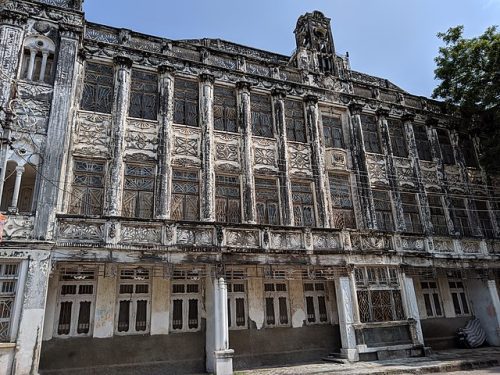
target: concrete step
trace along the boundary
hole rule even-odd
[[[348,364],[350,363],[344,355],[340,353],[330,353],[327,357],[323,357],[322,360],[324,361],[341,364]]]

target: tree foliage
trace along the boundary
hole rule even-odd
[[[469,39],[463,38],[463,25],[450,28],[447,32],[438,34],[439,38],[443,40],[444,46],[439,49],[439,54],[435,59],[437,66],[435,70],[435,77],[441,81],[432,94],[434,98],[442,98],[454,108],[459,110],[463,120],[460,125],[461,130],[479,136],[483,139],[481,154],[482,164],[491,172],[500,173],[500,165],[498,158],[500,151],[500,34],[495,26],[489,27],[481,36]]]

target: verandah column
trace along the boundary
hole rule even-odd
[[[345,356],[350,361],[359,361],[359,355],[356,346],[356,339],[354,326],[355,322],[355,309],[352,292],[351,280],[349,277],[343,276],[335,280],[336,291],[340,330],[342,347],[341,350],[341,354]]]

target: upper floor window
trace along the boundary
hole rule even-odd
[[[418,155],[420,160],[430,161],[432,160],[431,147],[427,132],[425,125],[414,125],[414,133],[416,144]]]
[[[81,103],[81,109],[84,110],[103,113],[111,113],[113,101],[113,94],[114,80],[113,67],[108,65],[101,64],[90,62],[85,63],[85,71],[84,84]]]
[[[176,77],[174,87],[174,122],[177,124],[181,124],[191,126],[198,126],[199,87],[197,82]]]
[[[153,214],[154,198],[154,184],[155,170],[154,166],[142,166],[131,164],[126,164],[125,169],[124,193],[122,205],[122,214],[127,217],[146,218],[152,218]]]
[[[157,120],[158,94],[158,76],[156,73],[148,72],[136,69],[132,69],[131,88],[129,110],[129,116],[135,118],[139,118],[151,120]]]
[[[428,200],[431,216],[431,221],[433,226],[433,230],[434,234],[441,235],[448,235],[448,227],[442,201],[440,195],[432,195],[428,194]]]
[[[325,143],[325,147],[330,148],[344,148],[343,135],[341,118],[337,117],[322,116],[323,131]]]
[[[238,132],[237,122],[236,95],[234,88],[230,88],[222,86],[214,86],[214,129],[229,132]]]
[[[287,137],[288,141],[306,142],[306,135],[303,103],[299,101],[291,100],[285,100],[285,119],[286,123]]]
[[[403,123],[399,120],[389,119],[388,122],[389,129],[392,148],[393,155],[400,157],[408,157],[408,151],[405,138],[404,127]]]
[[[240,198],[241,200],[240,191],[240,181],[238,176],[216,175],[216,222],[239,223],[241,219]]]
[[[291,185],[292,191],[292,197],[295,226],[314,226],[315,224],[314,202],[313,191],[312,193],[311,183],[307,182],[300,182],[292,181]]]
[[[455,229],[457,231],[462,235],[467,236],[471,235],[472,233],[468,216],[468,213],[466,208],[464,199],[460,198],[451,198],[452,212],[452,217]]]
[[[373,195],[374,205],[376,214],[377,226],[379,230],[386,231],[393,231],[394,229],[392,209],[392,205],[389,191],[374,190]]]
[[[256,176],[255,181],[256,209],[257,209],[257,223],[262,224],[279,225],[280,221],[279,200],[277,184],[277,180],[275,178],[271,179],[257,178]]]
[[[189,171],[173,170],[172,185],[172,218],[175,220],[199,220],[199,179],[198,172],[194,171]]]
[[[419,206],[416,197],[415,193],[401,193],[401,199],[402,203],[403,215],[407,232],[416,233],[422,233],[422,226],[420,216]]]
[[[75,160],[73,170],[73,181],[70,202],[69,213],[81,215],[101,215],[104,199],[104,162],[92,160]]]
[[[455,164],[455,160],[453,152],[453,148],[449,137],[448,131],[443,129],[438,129],[437,132],[443,160],[444,164]]]
[[[349,176],[340,174],[329,174],[330,191],[333,208],[333,227],[338,229],[349,228],[356,228],[356,224],[350,184],[349,180]]]
[[[461,135],[460,138],[460,145],[464,158],[467,167],[478,167],[478,163],[475,150],[474,144],[471,139],[467,136],[465,135]]]
[[[378,128],[377,121],[375,117],[370,115],[361,115],[362,128],[363,132],[364,145],[367,152],[376,153],[382,153],[381,149]]]
[[[425,307],[426,311],[427,318],[434,317],[439,317],[443,316],[443,313],[441,305],[438,286],[436,281],[422,281],[421,284],[422,294],[424,298]]]
[[[15,263],[10,263],[0,262],[0,342],[7,342],[11,340],[12,332],[12,320],[14,315],[15,299],[17,290],[19,274],[19,264]]]
[[[304,282],[304,293],[306,309],[307,319],[307,324],[320,324],[328,322],[328,316],[326,290],[326,282]]]
[[[54,63],[55,43],[50,39],[42,35],[38,36],[33,36],[27,37],[24,43],[24,50],[21,71],[21,78],[32,81],[35,81],[47,83],[51,83],[53,75],[52,72]]]
[[[289,326],[289,301],[288,286],[286,281],[265,281],[264,284],[265,306],[265,326]]]
[[[270,97],[266,95],[251,93],[251,106],[252,128],[254,136],[273,137],[273,129],[272,110]]]
[[[489,209],[488,211],[488,206],[486,201],[478,200],[474,200],[477,215],[482,232],[484,237],[489,238],[494,237],[494,232],[491,219]]]

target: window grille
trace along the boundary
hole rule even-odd
[[[363,267],[355,269],[355,276],[360,319],[362,323],[371,322],[395,321],[404,319],[404,311],[397,269],[390,267]]]
[[[55,333],[58,336],[88,336],[92,334],[92,327],[95,304],[95,294],[96,282],[95,269],[64,268],[60,270],[59,278],[60,280],[58,302],[58,312]]]
[[[431,147],[430,142],[428,138],[427,129],[425,125],[414,125],[413,129],[417,148],[417,152],[420,160],[430,161],[432,160]]]
[[[172,310],[171,317],[171,328],[173,332],[177,332],[196,331],[200,330],[201,285],[199,279],[197,280],[193,278],[189,279],[188,270],[182,275],[179,273],[172,280],[172,287],[171,306]]]
[[[176,77],[174,87],[174,122],[177,124],[181,124],[191,126],[198,126],[198,114],[199,90],[198,83],[194,81],[191,81]]]
[[[288,141],[292,141],[306,143],[306,135],[304,115],[304,110],[303,103],[298,101],[290,100],[285,100],[285,120],[286,124],[287,136]]]
[[[237,113],[236,94],[234,88],[230,88],[221,86],[214,86],[214,129],[229,132],[238,132],[237,121]]]
[[[329,179],[330,191],[333,208],[333,227],[338,229],[347,228],[356,228],[356,224],[350,184],[349,180],[349,176],[340,174],[329,174]]]
[[[279,197],[278,194],[277,182],[276,178],[272,179],[257,178],[256,176],[255,181],[256,199],[257,221],[259,224],[280,225]]]
[[[435,317],[439,317],[443,316],[438,286],[436,281],[421,281],[421,285],[422,293],[424,300],[426,310],[426,314],[428,318]]]
[[[73,181],[70,202],[69,213],[81,215],[102,215],[104,188],[104,162],[92,160],[74,160]]]
[[[324,134],[325,146],[327,148],[344,148],[342,125],[341,119],[338,117],[334,117],[322,116],[323,134]]]
[[[489,211],[488,206],[486,201],[479,200],[475,200],[474,203],[475,203],[476,211],[482,231],[484,237],[489,238],[494,237],[494,232]]]
[[[389,129],[392,148],[393,155],[400,157],[408,157],[408,151],[406,143],[405,136],[404,127],[402,122],[398,120],[390,119],[388,122]]]
[[[326,291],[326,282],[305,282],[303,286],[304,286],[304,293],[306,310],[307,318],[307,324],[323,324],[328,323],[328,315]]]
[[[417,233],[422,233],[423,231],[420,215],[419,207],[417,199],[415,194],[411,193],[401,193],[402,206],[404,219],[406,228],[406,232]]]
[[[364,145],[367,152],[376,153],[382,153],[380,143],[377,120],[374,116],[368,115],[361,115],[361,120],[363,133]]]
[[[154,198],[154,188],[155,166],[141,166],[130,164],[126,164],[125,169],[124,193],[122,205],[122,214],[127,217],[144,218],[152,218],[153,214]]]
[[[24,48],[21,71],[21,78],[31,81],[36,81],[49,84],[52,83],[53,75],[55,47],[54,42],[49,38],[41,36],[33,36],[26,38],[24,44]]]
[[[132,69],[131,89],[129,111],[129,116],[135,118],[139,118],[151,120],[157,120],[158,96],[158,74],[135,69]]]
[[[448,131],[442,129],[438,129],[437,132],[443,160],[444,164],[449,164],[447,165],[455,164],[455,160],[453,152],[453,148],[449,137]]]
[[[434,234],[441,235],[448,235],[448,228],[444,210],[441,198],[439,195],[433,195],[429,194],[428,199],[431,216],[431,220],[433,227]]]
[[[173,170],[172,187],[172,218],[175,220],[199,220],[199,177],[198,172],[192,171],[187,171]]]
[[[464,135],[460,135],[460,145],[464,158],[467,167],[478,167],[478,163],[477,159],[474,145],[472,141],[467,135],[463,134]]]
[[[267,327],[289,326],[289,303],[288,286],[286,282],[265,281],[264,284],[265,306],[265,323]]]
[[[2,263],[0,265],[0,342],[7,342],[11,340],[12,320],[14,313],[14,305],[18,284],[20,265],[16,263]]]
[[[465,200],[461,198],[451,198],[452,212],[452,217],[455,229],[457,231],[464,236],[468,236],[472,234],[468,214],[465,203]]]
[[[240,181],[238,176],[216,175],[216,222],[239,223],[241,219],[240,198],[241,200],[240,191]]]
[[[292,181],[291,185],[292,191],[292,198],[294,214],[295,226],[315,226],[314,199],[311,184],[307,182],[303,183],[295,181]]]
[[[373,195],[376,217],[378,229],[382,231],[393,231],[394,229],[392,207],[390,193],[387,191],[373,190]]]
[[[113,67],[106,65],[89,62],[87,62],[85,66],[85,71],[84,84],[81,105],[81,109],[84,110],[103,113],[111,113],[113,101],[113,92],[114,80]]]
[[[273,129],[272,110],[270,97],[267,95],[256,94],[252,93],[251,96],[251,112],[253,135],[258,136],[266,137],[270,138],[273,137]]]
[[[139,267],[137,268],[131,268],[121,269],[120,273],[118,293],[118,302],[117,323],[116,330],[118,334],[134,333],[139,334],[147,333],[149,331],[150,317],[150,281],[151,277],[149,269]]]
[[[465,290],[463,280],[459,279],[449,279],[449,286],[454,308],[455,314],[458,316],[470,315],[469,305],[467,296]]]
[[[233,269],[226,272],[227,285],[228,289],[228,324],[231,329],[244,329],[247,325],[247,306],[246,283],[244,279],[245,275],[245,270],[237,270]]]

